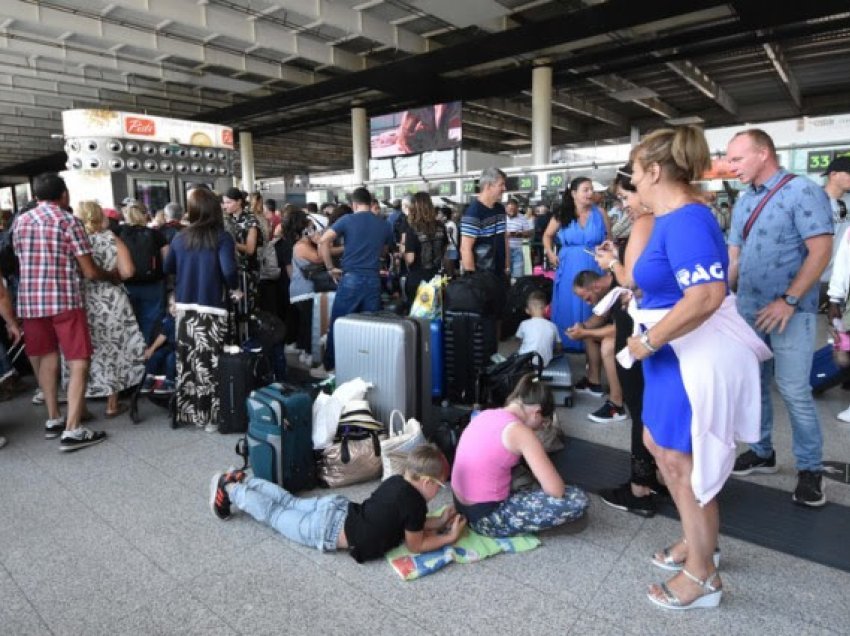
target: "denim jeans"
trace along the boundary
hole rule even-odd
[[[575,486],[566,486],[564,497],[558,498],[547,495],[541,490],[524,490],[513,493],[495,510],[485,517],[470,523],[470,527],[480,535],[492,537],[507,537],[540,531],[578,520],[583,517],[589,504],[587,494],[581,489]]]
[[[377,273],[368,275],[364,274],[346,273],[341,279],[337,289],[332,309],[324,362],[325,369],[330,370],[335,368],[334,336],[334,323],[339,318],[353,313],[373,311],[379,311],[381,307],[380,293],[381,287],[380,279]]]
[[[511,278],[519,278],[525,275],[524,258],[522,247],[510,247]]]
[[[152,343],[151,337],[156,324],[163,318],[165,311],[165,289],[164,282],[152,282],[150,283],[129,283],[125,284],[132,307],[146,344]]]
[[[321,497],[299,498],[273,483],[257,478],[251,478],[245,482],[236,484],[230,494],[231,503],[237,508],[249,514],[257,520],[272,528],[288,539],[303,545],[315,548],[323,552],[336,551],[338,538],[343,528],[348,512],[349,500],[339,495],[332,495]]]
[[[773,417],[771,394],[771,378],[775,377],[777,387],[787,409],[792,430],[793,441],[792,448],[796,461],[797,470],[821,471],[822,467],[822,433],[811,390],[810,377],[816,334],[816,314],[797,311],[792,317],[782,333],[773,332],[769,334],[758,332],[772,350],[775,357],[761,365],[762,414],[761,419],[761,438],[750,447],[759,457],[768,458],[773,451],[772,437]]]
[[[164,375],[168,380],[176,381],[176,354],[175,349],[166,344],[154,351],[145,366],[147,374],[156,375]]]

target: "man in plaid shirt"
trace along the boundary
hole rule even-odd
[[[13,230],[13,245],[20,262],[18,312],[23,324],[25,348],[43,393],[48,412],[44,435],[49,439],[60,437],[60,451],[72,451],[101,442],[107,437],[104,431],[92,431],[80,425],[90,358],[92,349],[81,285],[81,277],[120,283],[121,279],[117,271],[107,272],[96,265],[91,254],[91,246],[83,224],[68,211],[69,197],[65,181],[53,172],[35,177],[33,190],[39,205],[18,217]],[[70,369],[67,420],[59,411],[57,396],[60,347]]]

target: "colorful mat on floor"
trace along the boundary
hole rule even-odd
[[[394,570],[403,580],[411,581],[436,572],[452,562],[463,563],[473,563],[500,553],[517,553],[532,550],[540,545],[540,540],[535,535],[523,535],[515,537],[497,539],[485,537],[467,529],[463,537],[456,543],[431,552],[416,554],[409,551],[402,545],[386,554],[386,558]]]

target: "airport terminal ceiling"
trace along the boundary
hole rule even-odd
[[[53,0],[3,0],[0,15],[0,175],[25,175],[64,166],[61,111],[73,108],[104,108],[220,123],[253,132],[257,178],[351,169],[351,104],[363,105],[370,116],[452,100],[463,100],[463,147],[489,152],[528,152],[531,141],[531,80],[534,64],[549,63],[553,68],[552,145],[627,140],[633,125],[642,131],[672,123],[695,122],[710,126],[847,112],[850,99],[850,1],[820,0],[807,2],[679,0]]]

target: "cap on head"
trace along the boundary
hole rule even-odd
[[[832,160],[826,170],[821,176],[825,176],[833,172],[845,172],[850,173],[850,155],[837,156]]]

